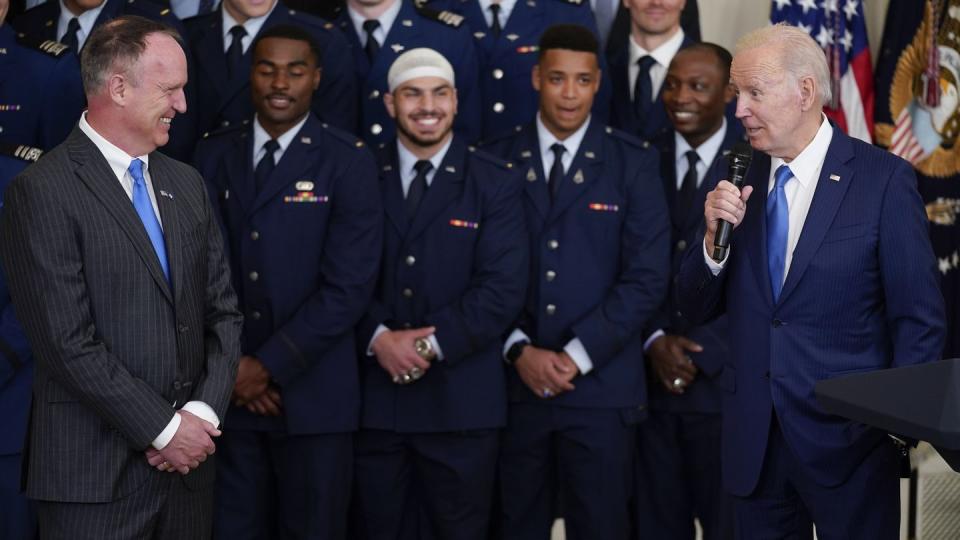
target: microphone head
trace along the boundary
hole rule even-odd
[[[748,166],[752,158],[752,148],[748,142],[740,141],[734,145],[730,152],[729,157],[731,165],[739,165],[745,168]]]

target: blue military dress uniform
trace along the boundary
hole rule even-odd
[[[433,49],[445,57],[453,67],[457,89],[458,107],[453,129],[465,140],[472,142],[480,138],[481,114],[481,93],[478,87],[479,64],[474,45],[462,17],[450,12],[415,6],[412,0],[395,0],[403,4],[371,66],[364,48],[366,36],[358,36],[345,8],[335,22],[346,36],[352,48],[355,76],[360,94],[360,118],[358,134],[377,150],[395,135],[395,125],[383,104],[383,94],[389,91],[387,77],[390,67],[399,55],[408,50],[423,47]]]
[[[380,153],[381,185],[386,215],[383,258],[378,288],[373,303],[358,328],[359,345],[365,350],[379,324],[394,330],[432,326],[444,358],[435,360],[422,378],[408,385],[397,385],[372,355],[361,360],[363,405],[356,464],[357,533],[364,540],[388,538],[416,538],[417,515],[426,519],[419,527],[432,529],[432,537],[451,539],[483,539],[490,514],[499,430],[506,422],[507,402],[504,367],[500,355],[501,335],[523,305],[529,251],[519,203],[521,181],[514,167],[467,145],[455,135],[411,221],[407,219],[395,141]]]
[[[252,127],[240,126],[212,135],[198,146],[198,168],[205,180],[224,231],[234,284],[245,316],[241,352],[261,359],[281,393],[283,413],[280,417],[259,416],[239,407],[230,407],[225,421],[226,431],[218,443],[218,478],[214,528],[219,538],[276,537],[278,528],[295,531],[300,538],[344,538],[352,474],[353,433],[358,427],[360,395],[354,325],[364,313],[374,289],[382,241],[382,211],[374,160],[363,142],[310,116],[287,148],[259,192],[254,178]]]
[[[596,25],[587,0],[517,0],[498,38],[489,28],[478,0],[435,0],[428,5],[439,9],[443,7],[464,17],[476,43],[480,61],[480,88],[482,99],[482,139],[487,140],[503,135],[516,126],[532,121],[538,109],[540,97],[531,82],[531,73],[539,58],[539,40],[545,30],[554,24],[579,24],[597,34]],[[600,54],[601,69],[604,75],[600,91],[595,99],[592,111],[595,119],[605,123],[609,111],[611,87],[604,60]]]
[[[695,537],[694,516],[699,520],[707,540],[733,538],[732,508],[720,484],[720,389],[716,381],[728,356],[726,317],[720,317],[704,325],[694,326],[676,309],[672,290],[655,321],[647,326],[652,330],[661,328],[669,334],[682,335],[704,347],[703,353],[687,352],[700,373],[681,395],[669,393],[655,376],[648,379],[650,409],[648,419],[638,427],[638,484],[636,538],[643,539],[650,535],[665,540],[691,540]],[[727,154],[736,143],[743,140],[740,125],[727,123],[722,143],[687,208],[682,208],[677,185],[674,131],[670,131],[659,145],[661,173],[670,213],[671,231],[671,277],[678,273],[684,253],[689,249],[703,250],[694,238],[704,225],[703,207],[706,196],[728,173]]]
[[[223,14],[221,8],[211,13],[187,19],[185,23],[196,72],[191,80],[188,113],[193,118],[198,135],[234,125],[249,119],[254,112],[250,94],[250,79],[253,51],[248,47],[241,59],[240,76],[231,80],[229,76],[224,44]],[[354,68],[346,40],[333,24],[317,17],[286,8],[279,1],[262,26],[261,31],[283,24],[298,26],[306,30],[314,37],[323,53],[320,61],[322,68],[321,82],[312,99],[312,109],[323,121],[347,131],[354,131],[357,121],[357,87],[352,75]]]
[[[543,169],[536,123],[523,126],[511,137],[493,143],[496,154],[516,161],[525,175],[523,205],[532,254],[530,281],[525,307],[515,327],[523,331],[537,347],[558,351],[574,338],[580,339],[594,367],[572,381],[576,389],[546,401],[532,392],[512,369],[509,373],[510,420],[503,436],[500,473],[504,538],[531,539],[548,538],[554,514],[551,508],[559,464],[565,502],[564,515],[570,536],[611,539],[625,538],[629,527],[627,507],[631,489],[630,477],[635,425],[644,417],[647,408],[640,331],[657,310],[667,289],[669,221],[658,173],[658,155],[636,138],[591,121],[552,202]]]
[[[27,339],[22,328],[16,319],[6,279],[0,269],[0,415],[4,420],[4,427],[0,432],[0,537],[13,539],[32,538],[36,527],[35,511],[21,492],[21,455],[26,437],[33,377],[32,357]],[[3,194],[7,186],[19,172],[38,159],[42,153],[40,149],[22,145],[15,145],[0,141],[0,212],[3,208]]]
[[[77,123],[85,105],[78,59],[63,45],[43,38],[18,35],[8,24],[1,24],[0,29],[0,141],[12,144],[25,144],[48,150],[63,141]]]

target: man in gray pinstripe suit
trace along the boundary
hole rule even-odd
[[[167,141],[171,119],[185,110],[186,59],[176,33],[161,24],[134,17],[121,17],[96,29],[88,39],[81,65],[89,108],[67,140],[18,177],[8,189],[0,222],[0,256],[10,281],[15,306],[36,355],[36,372],[27,455],[26,495],[38,501],[42,538],[79,538],[204,538],[210,533],[213,467],[208,460],[232,389],[238,357],[240,322],[219,232],[199,176],[194,170],[155,151]]]

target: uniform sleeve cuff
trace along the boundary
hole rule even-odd
[[[579,338],[575,338],[567,343],[564,350],[577,366],[582,376],[586,374],[593,369],[593,364],[584,346]]]
[[[647,352],[652,344],[659,338],[665,335],[665,331],[662,329],[658,329],[652,333],[644,343],[643,348],[644,352]]]
[[[705,261],[709,269],[714,276],[718,275],[723,269],[729,259],[730,249],[728,248],[725,258],[719,263],[712,259],[709,254],[705,240],[703,246],[703,252]]]
[[[151,445],[157,450],[161,450],[170,442],[180,426],[181,420],[179,413],[174,413],[173,417],[161,433],[152,441]]]
[[[507,339],[502,349],[502,356],[505,362],[509,363],[507,357],[507,353],[514,344],[521,341],[531,341],[527,335],[521,329],[514,329]]]
[[[381,334],[389,330],[389,328],[382,324],[378,325],[371,338],[368,344],[366,352],[366,356],[373,356],[375,355],[372,349],[372,345]]]
[[[215,411],[209,405],[202,401],[189,401],[180,409],[189,412],[201,419],[211,423],[215,428],[219,428],[220,421]]]
[[[438,341],[436,338],[435,334],[428,336],[428,340],[431,344],[432,348],[436,355],[436,360],[440,361],[444,360],[444,356],[441,349]]]

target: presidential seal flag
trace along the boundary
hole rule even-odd
[[[960,356],[960,226],[957,219],[960,207],[960,92],[960,0],[893,0],[889,7],[877,70],[876,142],[914,164],[917,173],[919,190],[924,199],[930,224],[931,238],[942,278],[941,285],[947,308],[948,334],[944,357]]]
[[[872,143],[874,98],[873,77],[862,0],[773,0],[770,19],[772,23],[785,22],[806,30],[820,45],[826,54],[832,77],[832,99],[823,112],[849,135]]]

